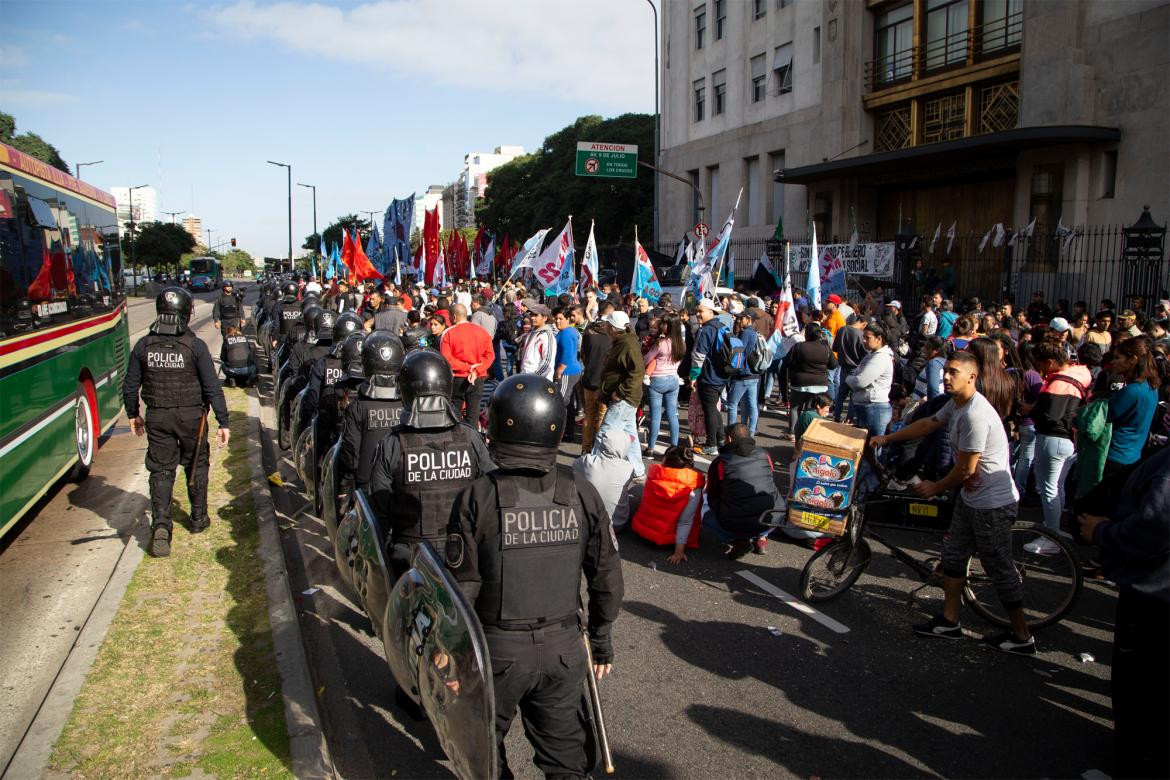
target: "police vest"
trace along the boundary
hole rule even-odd
[[[227,364],[232,367],[241,367],[249,365],[251,356],[251,351],[247,337],[242,335],[228,336],[224,338],[225,356]]]
[[[289,336],[296,332],[297,326],[301,325],[302,313],[300,304],[295,302],[281,304],[279,308],[280,328],[280,334],[283,336]]]
[[[391,522],[394,542],[412,543],[427,539],[440,546],[444,538],[451,507],[460,490],[481,474],[473,440],[478,434],[467,425],[457,424],[449,429],[421,431],[399,429],[397,436],[402,450],[395,487],[395,497],[400,500]]]
[[[511,476],[497,471],[488,474],[496,489],[499,518],[499,533],[496,538],[486,537],[478,552],[482,586],[475,608],[483,625],[514,624],[524,626],[537,626],[562,620],[577,613],[581,572],[588,535],[588,523],[570,471],[557,469],[555,488],[545,493],[533,493],[525,489]]]
[[[196,364],[193,335],[188,331],[180,336],[150,334],[144,338],[145,350],[141,395],[148,407],[157,408],[195,407],[203,405],[203,396]]]
[[[367,463],[372,463],[379,445],[386,434],[400,423],[403,408],[401,400],[379,400],[363,398],[361,402],[362,414],[360,421],[362,436],[359,451],[358,469]]]
[[[220,319],[225,320],[238,319],[240,315],[240,309],[238,301],[234,295],[223,295],[218,302],[219,304]]]
[[[325,356],[323,367],[323,378],[318,399],[318,414],[321,421],[327,424],[326,433],[336,434],[341,425],[341,418],[338,407],[339,395],[336,385],[344,370],[344,364],[339,357]]]

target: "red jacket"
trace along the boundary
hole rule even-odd
[[[690,468],[674,469],[656,463],[649,466],[641,502],[632,520],[632,528],[640,536],[655,544],[664,545],[673,545],[679,516],[685,507],[693,490],[704,487],[706,477],[700,472]],[[690,548],[697,548],[701,524],[702,506],[700,502],[686,545]]]
[[[464,321],[456,324],[444,332],[440,341],[440,351],[449,363],[456,378],[466,378],[473,365],[477,365],[477,375],[481,377],[486,375],[494,360],[494,351],[492,339],[483,328],[468,321]]]

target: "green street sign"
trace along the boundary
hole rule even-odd
[[[578,142],[577,147],[575,172],[577,176],[621,178],[636,178],[638,150],[637,145],[599,142]]]

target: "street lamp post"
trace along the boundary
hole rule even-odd
[[[288,258],[289,270],[292,270],[293,255],[292,244],[292,203],[291,188],[292,184],[291,179],[291,165],[269,160],[267,162],[276,166],[286,168],[288,179]]]
[[[76,171],[76,178],[80,180],[81,178],[81,168],[84,166],[90,166],[100,164],[104,162],[104,160],[100,160],[98,161],[87,162],[81,163],[77,163],[75,167]]]
[[[173,212],[165,211],[161,213],[163,213],[172,216],[172,224],[176,224],[176,219],[177,215],[184,213],[183,211],[177,211]]]
[[[128,201],[130,221],[130,236],[131,242],[132,264],[134,291],[137,293],[138,281],[138,277],[136,259],[136,244],[134,236],[135,222],[133,210],[133,192],[137,189],[147,188],[150,185],[139,185],[128,188]]]
[[[313,216],[313,233],[317,240],[317,247],[313,247],[312,251],[319,254],[320,238],[317,232],[316,190],[316,185],[306,184],[297,182],[298,186],[306,187],[312,190]],[[324,258],[319,258],[319,260]]]
[[[654,68],[655,95],[654,138],[654,166],[658,167],[660,163],[660,148],[661,142],[660,133],[659,82],[659,29],[657,8],[651,0],[646,0],[653,12],[655,53]],[[659,182],[656,175],[653,179],[653,195],[654,199],[653,214],[653,236],[655,250],[659,250],[660,235],[659,204]]]

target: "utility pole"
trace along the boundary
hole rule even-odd
[[[655,97],[654,136],[654,165],[656,169],[660,163],[660,154],[661,138],[660,134],[659,81],[659,29],[657,8],[651,0],[647,0],[653,12],[654,22],[654,45],[655,49],[654,70]],[[660,251],[659,181],[656,175],[653,182],[653,195],[654,201],[653,212],[653,237],[655,250]]]
[[[292,233],[292,203],[291,188],[292,184],[291,179],[291,165],[269,160],[267,162],[276,166],[285,167],[287,171],[288,181],[288,266],[291,271],[293,264]]]
[[[185,212],[181,211],[177,211],[173,212],[165,211],[161,213],[163,213],[172,216],[172,224],[176,224],[176,216]]]

